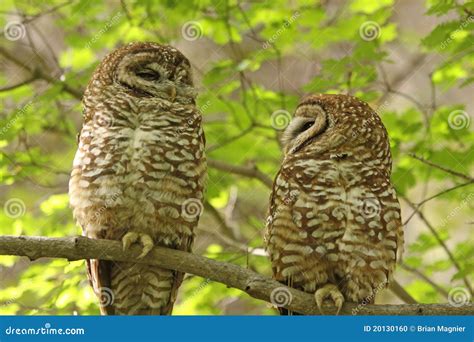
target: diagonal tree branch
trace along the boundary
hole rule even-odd
[[[239,175],[250,178],[254,178],[262,182],[266,186],[271,189],[273,183],[271,179],[265,174],[259,170],[256,166],[252,167],[244,167],[242,166],[229,164],[218,160],[208,159],[207,163],[209,167],[223,171]]]
[[[416,205],[407,198],[403,196],[400,196],[417,214],[419,218],[423,221],[426,226],[430,231],[435,238],[439,245],[443,248],[449,259],[456,269],[460,272],[463,269],[452,253],[446,244],[436,230],[432,224],[428,221],[423,213],[419,209]],[[462,278],[466,287],[469,291],[472,297],[473,293],[473,290],[471,286],[469,281],[465,275],[463,278]]]
[[[410,153],[409,156],[421,162],[433,167],[441,170],[445,172],[464,179],[469,181],[473,181],[474,179],[474,178],[468,175],[466,175],[450,169],[441,165],[439,165],[423,158],[416,155],[417,154]]]
[[[413,203],[416,208],[408,217],[403,223],[404,226],[414,217],[418,210],[420,210],[421,206],[422,206],[429,201],[430,201],[445,194],[458,189],[469,185],[474,184],[474,180],[472,180],[465,183],[459,184],[453,187],[446,189],[431,196],[427,198],[416,204]]]
[[[284,307],[290,310],[311,315],[316,315],[320,314],[314,303],[314,297],[310,294],[286,287],[276,281],[236,265],[217,261],[190,253],[159,247],[154,248],[147,256],[141,259],[136,259],[140,252],[139,246],[134,246],[128,250],[123,252],[121,242],[108,240],[95,240],[83,237],[50,238],[46,237],[0,236],[0,255],[8,255],[27,256],[31,261],[42,257],[57,258],[65,258],[69,260],[92,259],[123,261],[149,264],[193,274],[208,279],[222,283],[241,290],[253,297],[268,302],[280,299],[285,303]],[[342,314],[383,315],[474,315],[474,304],[469,303],[459,306],[453,306],[449,304],[380,305],[366,305],[350,303],[346,303],[341,312]],[[324,306],[325,313],[334,314],[335,310],[332,306]]]
[[[7,86],[0,88],[0,92],[3,92],[10,91],[28,84],[33,82],[39,78],[34,75],[25,80],[13,85]]]
[[[6,49],[0,46],[0,54],[12,62],[19,67],[31,73],[33,79],[34,78],[41,79],[51,84],[57,84],[61,85],[62,89],[78,100],[81,100],[83,92],[70,86],[70,85],[55,78],[42,70],[38,68],[34,68],[28,65],[13,55]]]

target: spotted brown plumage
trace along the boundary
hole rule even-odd
[[[206,168],[204,152],[205,139],[201,124],[201,115],[195,104],[195,94],[189,61],[175,48],[152,43],[132,43],[114,51],[104,58],[92,76],[84,95],[84,121],[75,158],[69,186],[70,201],[75,218],[86,236],[94,238],[121,240],[125,249],[135,242],[143,246],[142,258],[155,245],[190,251],[193,239],[193,230],[197,225],[202,205]],[[90,260],[88,264],[88,273],[92,285],[101,302],[101,313],[106,314],[171,314],[176,295],[183,278],[182,273],[143,264]]]
[[[325,299],[332,299],[339,310],[344,301],[357,302],[372,302],[376,292],[388,284],[403,246],[403,232],[398,199],[390,182],[391,166],[391,156],[388,135],[378,115],[364,102],[354,97],[345,95],[312,95],[303,99],[298,106],[293,119],[283,134],[284,159],[273,185],[266,228],[266,242],[275,279],[287,285],[315,295],[316,302],[319,308]],[[280,309],[281,314],[288,314],[288,310]]]

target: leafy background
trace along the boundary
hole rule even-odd
[[[275,176],[282,155],[278,140],[282,125],[276,115],[292,113],[300,96],[309,93],[350,93],[370,103],[379,113],[390,134],[394,163],[393,180],[401,200],[406,237],[404,258],[394,277],[416,301],[426,304],[470,299],[474,268],[472,171],[474,158],[472,124],[474,2],[470,1],[438,0],[419,1],[371,0],[337,1],[238,1],[234,0],[166,1],[125,0],[121,1],[17,1],[5,0],[0,11],[0,100],[0,204],[0,233],[60,237],[81,234],[68,207],[67,184],[81,123],[81,94],[94,69],[104,55],[116,47],[131,41],[152,41],[174,45],[191,60],[199,93],[198,105],[203,113],[208,155],[211,162],[205,208],[197,233],[194,252],[219,260],[235,263],[266,275],[270,274],[269,263],[263,255],[262,240],[269,189],[264,183]],[[96,299],[88,284],[83,261],[45,260],[30,262],[24,258],[0,256],[0,314],[98,314]],[[226,286],[193,276],[186,276],[174,314],[276,314],[270,306]],[[390,290],[378,293],[378,303],[403,303]],[[246,177],[228,166],[238,166],[261,177]]]

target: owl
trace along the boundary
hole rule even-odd
[[[141,247],[141,259],[156,245],[190,252],[193,240],[193,231],[197,224],[201,213],[206,170],[206,159],[204,153],[205,139],[201,123],[201,115],[195,104],[196,92],[193,84],[190,64],[186,57],[175,48],[154,43],[131,43],[112,52],[97,67],[85,91],[83,99],[83,124],[69,184],[70,203],[76,220],[86,237],[121,241],[125,251],[134,243]],[[88,260],[87,265],[89,278],[95,292],[100,299],[101,313],[109,315],[171,315],[178,289],[183,279],[183,273],[133,262],[117,262],[97,260]]]
[[[282,135],[284,158],[280,169],[274,181],[266,227],[265,238],[274,278],[285,285],[313,294],[320,312],[323,304],[327,300],[335,305],[338,313],[345,301],[359,303],[364,302],[373,303],[376,292],[386,287],[390,280],[403,245],[403,233],[399,204],[396,193],[390,182],[391,166],[391,154],[387,132],[375,111],[362,101],[354,97],[345,95],[312,95],[302,99],[297,107],[294,117]],[[281,307],[280,314],[293,314]]]

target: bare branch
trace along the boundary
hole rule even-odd
[[[207,163],[209,167],[223,171],[243,176],[245,177],[258,179],[261,182],[266,186],[271,189],[273,183],[271,179],[265,174],[259,170],[256,166],[252,167],[245,167],[236,165],[228,164],[224,162],[212,159],[208,159]]]
[[[276,281],[268,278],[249,270],[230,263],[221,262],[181,251],[159,247],[154,248],[145,258],[137,259],[141,251],[139,246],[132,246],[129,250],[123,251],[120,241],[102,240],[95,240],[84,237],[50,238],[44,237],[9,236],[0,236],[0,255],[8,255],[27,256],[31,261],[42,257],[57,258],[65,258],[69,260],[94,259],[122,261],[153,265],[189,273],[239,289],[253,297],[271,303],[272,293],[279,291],[284,291],[290,299],[288,304],[283,307],[287,309],[305,314],[316,315],[320,314],[314,303],[314,297],[310,294],[287,287]],[[340,313],[347,315],[353,314],[370,315],[474,315],[474,304],[469,303],[458,307],[447,304],[382,305],[359,305],[352,303],[346,303]],[[335,312],[334,308],[328,305],[323,308],[330,315]]]
[[[425,216],[414,203],[411,202],[408,198],[401,196],[409,205],[412,209],[416,211],[417,214],[427,227],[435,238],[438,243],[445,251],[452,264],[453,264],[458,271],[461,271],[462,268],[446,244],[442,239],[436,230],[431,223],[427,220]],[[465,285],[469,291],[471,295],[473,295],[473,291],[470,283],[466,277],[462,277]]]
[[[398,281],[394,280],[392,280],[392,281],[389,285],[389,289],[400,299],[406,303],[409,304],[416,304],[418,303],[401,285]]]
[[[459,184],[451,188],[446,189],[427,198],[416,204],[416,209],[410,215],[403,223],[403,225],[406,225],[412,218],[416,214],[418,209],[427,202],[433,199],[455,190],[469,185],[474,184],[474,180],[465,183]]]
[[[423,163],[436,168],[445,172],[464,179],[469,181],[473,181],[474,179],[474,178],[468,175],[466,175],[450,169],[441,165],[436,164],[430,161],[416,155],[417,154],[410,153],[409,156]]]
[[[76,99],[81,100],[82,98],[83,91],[76,89],[72,87],[66,83],[61,81],[46,73],[42,70],[37,68],[36,69],[28,65],[27,64],[11,54],[8,50],[0,46],[0,54],[12,62],[19,67],[29,72],[32,76],[46,81],[51,84],[60,84],[63,90],[71,95]]]
[[[22,15],[27,18],[20,22],[24,25],[29,23],[43,16],[56,12],[60,9],[73,3],[73,2],[74,1],[70,0],[52,7],[44,11],[39,12],[33,15],[22,14]],[[13,15],[21,15],[22,13],[13,12],[7,11],[0,11],[0,13],[4,14]],[[1,30],[0,35],[2,35],[5,33]]]
[[[252,124],[251,126],[250,126],[243,130],[238,134],[229,138],[222,142],[221,143],[209,146],[206,150],[207,153],[209,153],[220,148],[229,144],[241,138],[249,133],[255,128]]]
[[[448,298],[448,292],[440,286],[433,281],[423,273],[417,269],[411,267],[403,263],[401,263],[401,267],[411,273],[415,274],[428,283],[441,294],[446,298]]]
[[[39,78],[35,76],[31,76],[25,80],[13,85],[7,86],[0,88],[0,92],[10,91],[28,84],[38,79]]]

